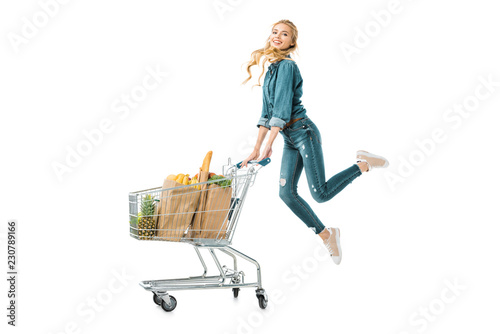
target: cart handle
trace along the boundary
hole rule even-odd
[[[250,164],[258,164],[262,166],[265,166],[271,162],[270,158],[267,158],[260,161],[252,160],[247,163]],[[241,161],[236,165],[238,169],[241,168],[241,165],[243,161]]]

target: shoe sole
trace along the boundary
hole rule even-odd
[[[389,161],[385,158],[381,156],[373,154],[369,152],[361,150],[358,150],[356,154],[358,159],[360,154],[370,158],[380,159],[384,161],[384,165],[382,166],[372,166],[375,168],[385,168],[389,166]]]
[[[336,232],[335,236],[338,250],[339,254],[338,257],[339,258],[338,263],[334,261],[335,264],[339,265],[342,259],[342,253],[340,243],[340,229],[338,228],[334,228],[334,229]]]

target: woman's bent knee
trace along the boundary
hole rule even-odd
[[[319,203],[323,203],[329,200],[324,194],[318,191],[313,191],[315,190],[311,191],[312,198],[317,202]]]

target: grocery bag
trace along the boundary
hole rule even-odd
[[[199,203],[200,197],[200,191],[194,186],[185,186],[175,181],[166,179],[163,184],[162,190],[160,196],[158,205],[157,238],[169,241],[178,241],[183,237],[184,233],[191,224],[195,212]]]
[[[228,215],[230,207],[232,194],[232,187],[222,187],[216,184],[210,184],[208,187],[206,202],[204,207],[205,211],[202,216],[202,227],[201,238],[214,239],[224,239],[226,236],[226,232],[228,225]]]
[[[198,187],[201,187],[200,193],[200,197],[199,201],[193,221],[187,236],[191,239],[196,238],[200,238],[202,227],[202,213],[203,213],[206,200],[207,192],[207,184],[203,184]],[[198,175],[200,176],[198,180],[200,184],[208,180],[209,172],[200,171]]]
[[[228,224],[228,220],[227,218],[230,207],[232,194],[232,187],[221,187],[216,184],[202,184],[201,189],[202,193],[200,197],[200,202],[191,227],[188,237],[191,238],[216,239],[221,239],[225,238]],[[207,172],[200,172],[200,182],[204,182],[207,181],[209,173]]]

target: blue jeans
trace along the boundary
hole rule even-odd
[[[284,147],[281,165],[280,178],[280,189],[279,193],[280,197],[293,212],[309,227],[313,229],[316,234],[319,234],[325,227],[304,199],[297,194],[297,185],[303,169],[305,168],[309,189],[314,200],[320,203],[326,202],[331,199],[355,179],[363,174],[358,165],[354,164],[346,169],[333,176],[327,182],[325,179],[325,172],[322,148],[321,135],[317,126],[313,123],[311,119],[306,117],[294,123],[289,127],[284,129],[280,132],[284,138]]]

